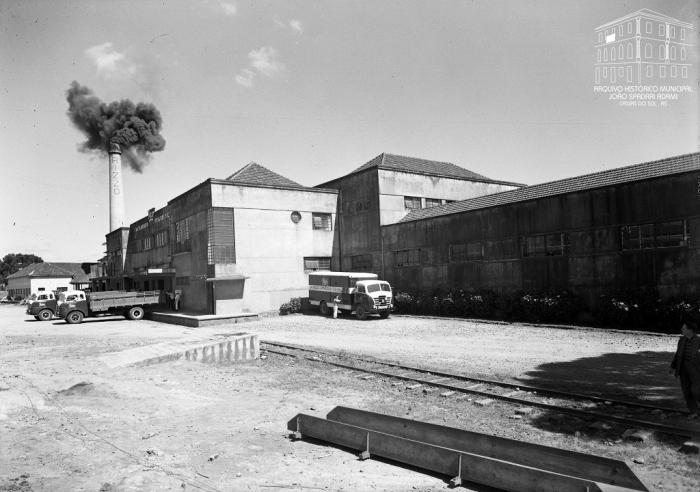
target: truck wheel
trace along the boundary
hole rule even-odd
[[[51,310],[47,309],[42,309],[38,314],[38,318],[42,321],[46,321],[50,320],[53,316],[53,314]]]
[[[84,316],[82,312],[80,311],[72,311],[65,318],[67,323],[72,324],[78,324],[82,322]]]
[[[325,316],[329,316],[330,314],[330,309],[327,304],[326,301],[321,301],[319,308],[321,315]]]
[[[130,308],[127,314],[128,319],[133,320],[139,320],[143,318],[144,316],[144,311],[142,307],[138,306],[133,306],[135,307]]]
[[[382,319],[386,319],[389,318],[390,314],[390,312],[388,311],[382,311],[381,313],[380,311],[380,316]]]
[[[356,316],[358,320],[363,320],[367,319],[368,314],[367,311],[364,306],[360,304],[356,308]]]

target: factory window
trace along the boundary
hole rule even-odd
[[[155,246],[158,247],[166,246],[168,242],[168,232],[169,231],[166,230],[158,232],[155,235]]]
[[[678,220],[680,221],[675,221],[656,224],[655,229],[655,246],[659,248],[670,247],[688,246],[690,241],[690,236],[688,230],[687,224],[685,220]]]
[[[686,60],[686,49],[685,47],[681,47],[680,52],[680,59],[682,60]]]
[[[332,230],[332,215],[328,213],[312,213],[312,226],[314,230],[324,230],[328,231]]]
[[[183,252],[191,251],[190,223],[190,218],[186,218],[182,220],[175,223],[175,253]]]
[[[143,249],[146,251],[152,249],[153,245],[153,241],[152,236],[151,237],[150,235],[144,238],[143,239]]]
[[[309,271],[330,270],[331,257],[304,257],[304,270]]]
[[[441,200],[439,199],[426,198],[426,208],[429,208],[441,205]]]
[[[621,246],[623,250],[649,249],[654,247],[654,231],[653,224],[643,224],[641,225],[621,226]]]
[[[569,249],[569,236],[565,233],[557,233],[555,234],[537,235],[524,237],[521,244],[523,257],[550,256],[562,256],[567,254]]]
[[[420,264],[420,249],[408,249],[406,250],[399,250],[394,252],[395,256],[395,267],[415,266]]]
[[[482,242],[469,242],[471,243],[455,244],[449,245],[449,262],[461,262],[471,260],[478,260],[483,258],[484,254],[484,248]]]
[[[371,254],[365,254],[361,255],[356,255],[351,257],[351,267],[353,271],[358,271],[371,270],[373,265],[372,256]]]
[[[411,210],[416,209],[420,209],[421,207],[421,198],[419,197],[405,196],[404,199],[404,204],[405,208]]]
[[[208,234],[208,264],[232,263],[236,263],[234,229],[234,212],[232,208],[212,208],[207,212]]]

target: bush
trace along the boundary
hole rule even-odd
[[[487,319],[539,323],[585,324],[607,327],[677,333],[681,320],[688,318],[700,319],[700,300],[674,299],[660,299],[656,291],[640,289],[611,296],[601,296],[594,306],[590,306],[589,300],[567,291],[547,293],[529,293],[521,292],[505,294],[490,291],[470,292],[460,289],[446,291],[440,289],[429,292],[413,292],[397,291],[394,298],[396,313]]]
[[[287,302],[282,304],[279,309],[279,315],[285,315],[295,313],[300,313],[302,310],[302,298],[293,298]]]

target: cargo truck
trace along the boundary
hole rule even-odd
[[[72,298],[66,297],[65,302],[59,302],[59,317],[63,318],[69,324],[81,323],[84,318],[106,315],[122,315],[131,320],[143,319],[146,307],[152,307],[159,304],[161,295],[160,291],[129,292],[125,291],[104,291],[85,294]]]
[[[311,305],[318,306],[322,315],[330,315],[334,306],[343,311],[354,312],[357,318],[363,320],[370,314],[378,314],[383,318],[388,318],[393,308],[393,298],[391,286],[388,282],[379,280],[377,275],[372,273],[318,271],[309,274],[309,301]]]
[[[50,320],[58,313],[57,306],[57,299],[53,292],[40,292],[31,296],[27,304],[26,314],[31,316],[40,321],[46,321]]]

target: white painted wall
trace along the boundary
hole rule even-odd
[[[22,277],[16,278],[8,279],[8,290],[13,290],[30,289],[30,294],[28,295],[38,293],[40,288],[44,288],[45,293],[57,290],[59,287],[68,289],[69,290],[72,288],[70,284],[71,277],[57,278],[45,278]]]

